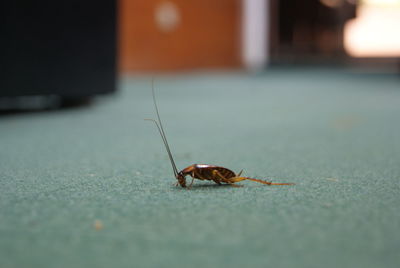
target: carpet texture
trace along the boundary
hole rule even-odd
[[[197,163],[220,165],[238,172],[244,168],[244,175],[280,182],[294,182],[296,186],[267,186],[253,182],[241,182],[242,188],[219,186],[209,182],[196,181],[191,191],[174,186],[175,181],[167,155],[155,126],[143,118],[155,118],[149,77],[134,76],[121,78],[118,95],[97,98],[91,105],[73,109],[34,113],[4,115],[0,117],[0,267],[297,267],[400,267],[400,76],[385,74],[360,74],[335,70],[294,70],[272,70],[255,76],[241,73],[197,74],[156,77],[156,90],[161,116],[178,169]]]

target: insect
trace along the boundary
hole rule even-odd
[[[247,177],[241,176],[243,170],[236,174],[231,170],[227,168],[219,166],[203,164],[194,164],[189,166],[178,172],[166,137],[160,117],[156,101],[154,90],[154,81],[152,81],[152,92],[153,100],[157,116],[158,121],[154,119],[144,119],[146,120],[154,122],[160,134],[164,144],[171,163],[174,175],[177,180],[176,186],[187,187],[186,182],[186,176],[190,176],[192,180],[189,186],[189,188],[193,185],[194,179],[214,181],[216,184],[221,185],[222,183],[227,184],[238,187],[240,186],[233,184],[244,180],[248,180],[268,185],[295,185],[292,183],[275,183],[268,181]]]

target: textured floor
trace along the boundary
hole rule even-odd
[[[113,96],[98,98],[91,106],[50,112],[4,115],[0,117],[0,267],[298,267],[400,267],[400,77],[392,75],[366,75],[326,70],[273,70],[264,74],[249,76],[245,74],[199,74],[158,77],[156,81],[159,106],[171,148],[179,169],[194,163],[204,163],[224,166],[237,172],[244,168],[244,175],[286,182],[295,182],[295,186],[270,187],[252,182],[242,182],[243,188],[217,187],[211,183],[197,181],[191,190],[176,188],[171,168],[160,138],[153,124],[142,119],[155,116],[148,77],[126,77],[121,79],[119,93]]]

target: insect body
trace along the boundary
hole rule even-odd
[[[223,183],[228,184],[234,186],[238,186],[233,183],[239,182],[244,180],[248,180],[268,185],[293,185],[293,183],[273,183],[269,181],[262,180],[248,177],[241,177],[242,170],[237,175],[229,169],[222,167],[213,165],[199,164],[194,164],[189,166],[178,172],[168,144],[164,130],[161,121],[159,114],[158,109],[156,102],[154,90],[154,83],[152,80],[152,88],[153,100],[158,120],[150,119],[144,119],[154,122],[161,136],[168,154],[173,169],[174,175],[178,181],[176,185],[180,185],[182,187],[186,187],[186,176],[193,177],[189,187],[191,187],[195,179],[204,180],[208,180],[213,181],[219,185]]]
[[[190,187],[193,183],[194,179],[204,180],[208,180],[213,181],[218,184],[224,183],[233,185],[235,183],[240,181],[247,180],[253,181],[268,185],[294,185],[291,183],[274,183],[267,181],[253,178],[245,177],[241,176],[242,171],[236,174],[228,168],[213,165],[199,164],[194,164],[187,167],[179,172],[177,177],[179,184],[184,188],[186,184],[185,177],[188,175],[192,177],[192,181]]]

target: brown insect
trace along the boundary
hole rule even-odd
[[[242,171],[237,174],[227,168],[213,165],[201,164],[194,164],[189,166],[178,172],[167,141],[166,137],[159,114],[154,91],[154,81],[152,81],[152,90],[153,100],[158,120],[150,119],[144,119],[154,122],[160,134],[163,141],[172,166],[175,178],[178,180],[176,186],[186,187],[186,176],[192,177],[192,180],[189,186],[190,189],[195,179],[204,180],[208,180],[213,181],[219,185],[223,183],[238,187],[239,185],[233,184],[244,180],[248,180],[268,185],[295,185],[292,183],[275,183],[268,181],[247,177],[241,177]]]

